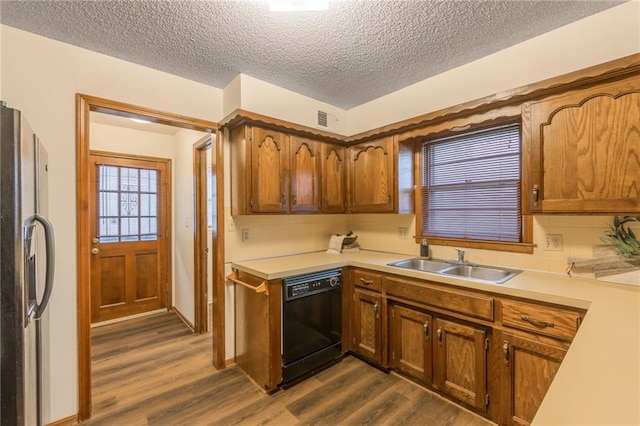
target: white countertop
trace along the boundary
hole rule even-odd
[[[366,251],[360,253],[334,254],[319,252],[257,260],[234,262],[232,267],[269,280],[347,266],[353,266],[422,279],[426,279],[468,288],[588,309],[586,316],[534,420],[533,425],[640,425],[640,287],[547,273],[525,271],[503,284],[493,284],[386,266],[392,262],[407,259],[413,256]]]

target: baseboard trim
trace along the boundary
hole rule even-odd
[[[235,365],[235,358],[230,358],[225,360],[225,367],[230,367],[234,365]]]
[[[76,414],[74,415],[60,419],[54,422],[48,424],[48,426],[68,426],[78,424],[78,415]]]
[[[181,320],[190,328],[192,332],[195,332],[195,328],[193,324],[186,318],[184,314],[181,313],[179,309],[178,309],[174,306],[172,309]]]

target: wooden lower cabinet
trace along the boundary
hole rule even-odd
[[[528,338],[502,331],[500,335],[502,346],[501,391],[500,405],[501,411],[501,419],[500,424],[511,425],[530,425],[566,353],[568,344],[558,341],[556,345],[535,340],[535,336]]]
[[[440,391],[468,404],[481,411],[486,411],[488,403],[487,398],[487,355],[488,347],[487,332],[483,329],[463,324],[450,320],[435,318],[435,331],[433,375],[433,385]]]
[[[382,297],[378,294],[362,291],[356,288],[354,292],[353,334],[353,350],[357,353],[370,360],[379,364],[382,364],[382,322],[381,318],[382,304]]]
[[[432,332],[433,324],[431,315],[417,310],[397,305],[391,305],[390,310],[390,363],[391,367],[401,371],[426,384],[430,385],[432,380]]]

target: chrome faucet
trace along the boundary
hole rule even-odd
[[[457,252],[458,257],[457,260],[455,260],[447,261],[447,263],[459,265],[476,266],[478,266],[477,265],[470,263],[465,260],[465,255],[466,251],[461,249],[455,249]]]

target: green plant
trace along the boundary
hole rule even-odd
[[[606,236],[600,238],[602,242],[610,243],[616,246],[619,255],[626,258],[640,256],[640,241],[637,240],[635,235],[627,224],[626,230],[624,225],[628,222],[636,221],[640,223],[640,216],[635,217],[631,216],[625,216],[621,218],[615,215],[613,226],[609,225],[610,231],[605,232]]]

